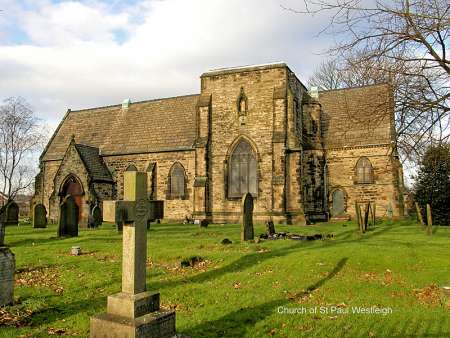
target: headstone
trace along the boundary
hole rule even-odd
[[[102,223],[102,213],[100,208],[97,203],[92,209],[90,214],[90,218],[89,222],[91,227],[97,227],[101,225]]]
[[[124,173],[124,201],[116,201],[116,220],[123,223],[123,247],[122,270],[122,292],[108,297],[107,304],[107,312],[91,317],[90,332],[90,338],[135,337],[171,337],[175,335],[175,311],[164,311],[160,309],[160,293],[146,291],[147,232],[146,227],[148,219],[154,219],[155,215],[150,214],[151,202],[146,199],[147,189],[147,175],[142,172],[131,171]]]
[[[14,283],[15,261],[15,257],[8,247],[0,246],[0,306],[8,305],[13,303]]]
[[[432,213],[430,204],[428,204],[426,205],[427,219],[427,234],[430,235],[432,234],[432,225],[433,227],[432,218]]]
[[[1,216],[3,225],[6,226],[13,225],[18,226],[19,220],[19,207],[16,202],[12,201],[10,201],[3,207],[3,211]]]
[[[415,202],[416,211],[417,215],[417,219],[420,225],[424,226],[424,221],[422,215],[421,209],[418,203],[419,202]]]
[[[242,216],[243,220],[241,232],[241,241],[248,241],[254,239],[253,218],[253,210],[254,206],[253,199],[252,195],[250,193],[246,193],[242,199]]]
[[[345,200],[344,193],[342,190],[338,189],[333,192],[332,197],[332,208],[331,213],[333,217],[336,217],[341,215],[344,214],[345,210]]]
[[[114,223],[118,232],[122,232],[123,224],[119,219],[120,215],[118,214],[116,209],[117,205],[117,201],[110,200],[108,201],[103,201],[103,221],[108,222]],[[149,207],[149,218],[147,221],[147,228],[149,228],[149,222],[153,222],[155,221],[159,223],[159,220],[164,218],[164,202],[162,201],[153,200],[149,201],[147,200]]]
[[[5,228],[1,219],[0,220],[0,247],[4,245],[5,232]]]
[[[33,219],[33,227],[36,228],[46,228],[47,222],[47,214],[45,206],[42,204],[38,204],[34,206]]]
[[[60,206],[60,215],[58,233],[58,237],[69,236],[74,237],[78,236],[78,218],[79,210],[77,205],[73,197],[69,195],[69,196],[65,197]]]
[[[275,227],[273,221],[269,220],[271,221],[266,222],[266,232],[268,236],[273,236],[276,232]]]

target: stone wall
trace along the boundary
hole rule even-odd
[[[258,171],[258,195],[255,199],[254,215],[256,220],[262,221],[267,219],[271,214],[280,220],[285,220],[285,153],[287,97],[287,67],[263,67],[258,69],[206,73],[202,75],[202,95],[211,95],[211,127],[209,157],[209,195],[211,199],[212,217],[213,222],[238,222],[241,214],[241,200],[227,198],[227,170],[230,153],[233,147],[241,138],[245,138],[253,147],[257,155]],[[247,111],[244,117],[239,117],[237,102],[242,90],[247,98]]]
[[[401,186],[399,181],[397,161],[392,155],[392,148],[389,146],[377,146],[375,147],[360,147],[331,149],[327,151],[329,198],[330,207],[332,204],[332,194],[334,190],[339,188],[343,190],[346,196],[346,210],[348,215],[354,217],[355,213],[355,202],[363,203],[370,201],[375,202],[377,206],[377,217],[386,217],[388,208],[390,203],[394,216],[403,216],[403,199],[400,190]],[[355,182],[355,167],[358,160],[362,156],[367,157],[370,161],[372,165],[374,174],[374,180],[373,184],[359,184]]]
[[[182,221],[186,216],[191,217],[193,212],[193,185],[195,174],[195,153],[193,149],[192,151],[154,153],[144,154],[108,156],[102,157],[111,173],[115,183],[116,191],[114,197],[109,199],[123,199],[123,174],[129,165],[134,165],[140,171],[148,171],[156,162],[156,183],[157,189],[155,198],[161,200],[165,200],[164,210],[165,216],[164,222],[173,221]],[[185,199],[167,199],[169,173],[171,168],[177,161],[184,167],[186,174],[187,195]],[[148,178],[148,184],[149,196],[152,184],[150,172]]]
[[[60,191],[67,177],[74,175],[79,181],[83,187],[84,193],[81,199],[79,226],[83,227],[87,227],[90,208],[89,203],[92,197],[89,190],[89,176],[84,164],[79,155],[73,143],[71,143],[66,152],[64,159],[62,160],[53,180],[53,186],[52,193],[50,197],[50,219],[55,223],[59,218],[59,205],[61,200]]]

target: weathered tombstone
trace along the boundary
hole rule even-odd
[[[358,202],[355,202],[355,206],[356,216],[358,227],[361,233],[363,233],[365,232],[364,229],[363,219],[360,204],[359,206]]]
[[[367,231],[368,227],[369,218],[370,208],[370,202],[368,202],[365,209],[363,222],[364,224],[364,231]]]
[[[430,203],[426,205],[427,215],[427,234],[430,235],[432,234],[432,216]]]
[[[92,209],[90,213],[89,220],[89,226],[94,228],[100,226],[102,223],[102,213],[100,208],[97,203]]]
[[[266,234],[269,236],[273,236],[276,232],[274,224],[272,220],[270,220],[266,222]]]
[[[0,219],[0,246],[3,246],[4,244],[5,232],[5,228],[3,224],[1,217]]]
[[[8,247],[2,245],[4,244],[0,242],[0,306],[8,305],[13,303],[14,283],[15,261],[15,256]]]
[[[78,236],[78,218],[79,210],[77,205],[73,197],[69,195],[69,196],[65,197],[60,206],[60,215],[58,232],[58,236],[61,237],[66,236],[70,236],[74,237]]]
[[[5,228],[4,221],[6,219],[1,216],[0,219],[0,306],[7,305],[13,303],[14,280],[15,264],[15,257],[9,248],[4,245]],[[6,208],[3,209],[6,211]]]
[[[250,193],[246,193],[242,199],[242,217],[243,221],[241,231],[241,240],[243,241],[254,240],[253,217],[253,212],[254,204],[252,195]]]
[[[332,197],[332,216],[335,217],[343,215],[345,211],[345,200],[344,193],[342,190],[338,189],[333,192]]]
[[[33,215],[33,227],[36,228],[45,228],[47,224],[47,214],[45,206],[42,204],[38,204],[34,206]]]
[[[108,222],[114,223],[118,232],[122,232],[123,228],[123,224],[120,220],[120,215],[117,211],[117,201],[110,200],[108,201],[103,201],[103,221]],[[147,222],[147,230],[149,227],[151,222],[155,222],[153,221],[159,222],[159,220],[164,218],[164,202],[159,200],[154,200],[148,201],[147,199],[149,210],[149,214]]]
[[[131,337],[172,337],[176,334],[175,327],[175,311],[164,311],[160,309],[160,293],[146,291],[147,232],[146,227],[148,219],[154,219],[154,215],[149,214],[151,202],[146,199],[147,189],[147,180],[146,173],[131,171],[124,173],[124,201],[116,201],[116,213],[119,221],[123,222],[123,247],[122,270],[122,292],[109,296],[107,302],[107,312],[91,317],[90,332],[90,338]]]
[[[12,201],[11,201],[6,204],[6,205],[3,210],[2,216],[0,216],[1,217],[3,218],[3,225],[6,226],[13,225],[18,226],[19,220],[19,207],[16,202]]]
[[[419,223],[423,228],[424,224],[424,223],[421,210],[419,205],[418,202],[415,202],[416,211],[417,215],[417,218]]]
[[[372,203],[371,203],[372,219],[372,225],[375,226],[376,222],[376,203],[374,202]]]

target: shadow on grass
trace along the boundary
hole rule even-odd
[[[305,246],[300,243],[296,243],[288,247],[266,252],[256,252],[243,256],[226,266],[219,268],[210,270],[184,279],[172,281],[164,281],[156,283],[151,283],[151,287],[158,290],[161,289],[171,288],[175,286],[182,285],[188,283],[200,283],[208,280],[220,278],[222,276],[229,273],[239,272],[248,268],[256,265],[268,259],[284,256],[297,249]],[[308,243],[307,245],[312,243]]]
[[[266,260],[281,257],[289,254],[294,251],[307,250],[322,250],[334,246],[343,245],[351,243],[358,243],[359,241],[366,240],[373,237],[378,236],[386,232],[391,231],[392,227],[379,227],[381,228],[376,228],[365,234],[361,238],[349,239],[353,234],[357,233],[357,230],[350,229],[340,233],[340,235],[345,234],[344,236],[336,240],[321,242],[322,246],[318,246],[313,242],[306,242],[300,241],[287,247],[266,252],[256,252],[243,256],[226,266],[200,273],[186,278],[169,281],[161,281],[153,283],[149,283],[152,289],[161,290],[189,283],[200,283],[219,278],[229,273],[240,272],[250,267],[252,267]]]
[[[254,327],[256,323],[277,312],[279,307],[287,305],[290,301],[287,299],[279,299],[268,302],[252,307],[242,308],[236,311],[227,314],[215,320],[205,322],[189,329],[184,333],[192,336],[193,337],[243,337],[248,329]],[[312,292],[334,277],[344,266],[349,258],[342,258],[336,265],[333,270],[329,272],[327,276],[321,279],[315,283],[307,287],[306,290],[294,296],[296,298],[300,298]]]

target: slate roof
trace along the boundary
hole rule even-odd
[[[100,149],[101,156],[128,153],[158,152],[168,150],[192,148],[196,138],[195,118],[196,108],[199,95],[184,96],[131,103],[128,109],[122,109],[122,105],[117,105],[74,111],[68,111],[55,132],[41,156],[41,161],[62,159],[73,134],[76,144],[88,145]]]
[[[392,92],[388,84],[384,84],[375,85],[336,90],[322,91],[319,92],[319,101],[322,106],[322,134],[325,147],[330,148],[348,147],[387,144],[391,143],[395,135],[395,131],[393,123],[393,103]]]
[[[89,146],[80,144],[75,144],[75,147],[80,155],[81,158],[84,163],[89,174],[93,181],[99,181],[112,182],[113,180],[109,171],[102,159],[99,155],[99,149],[94,147]]]

